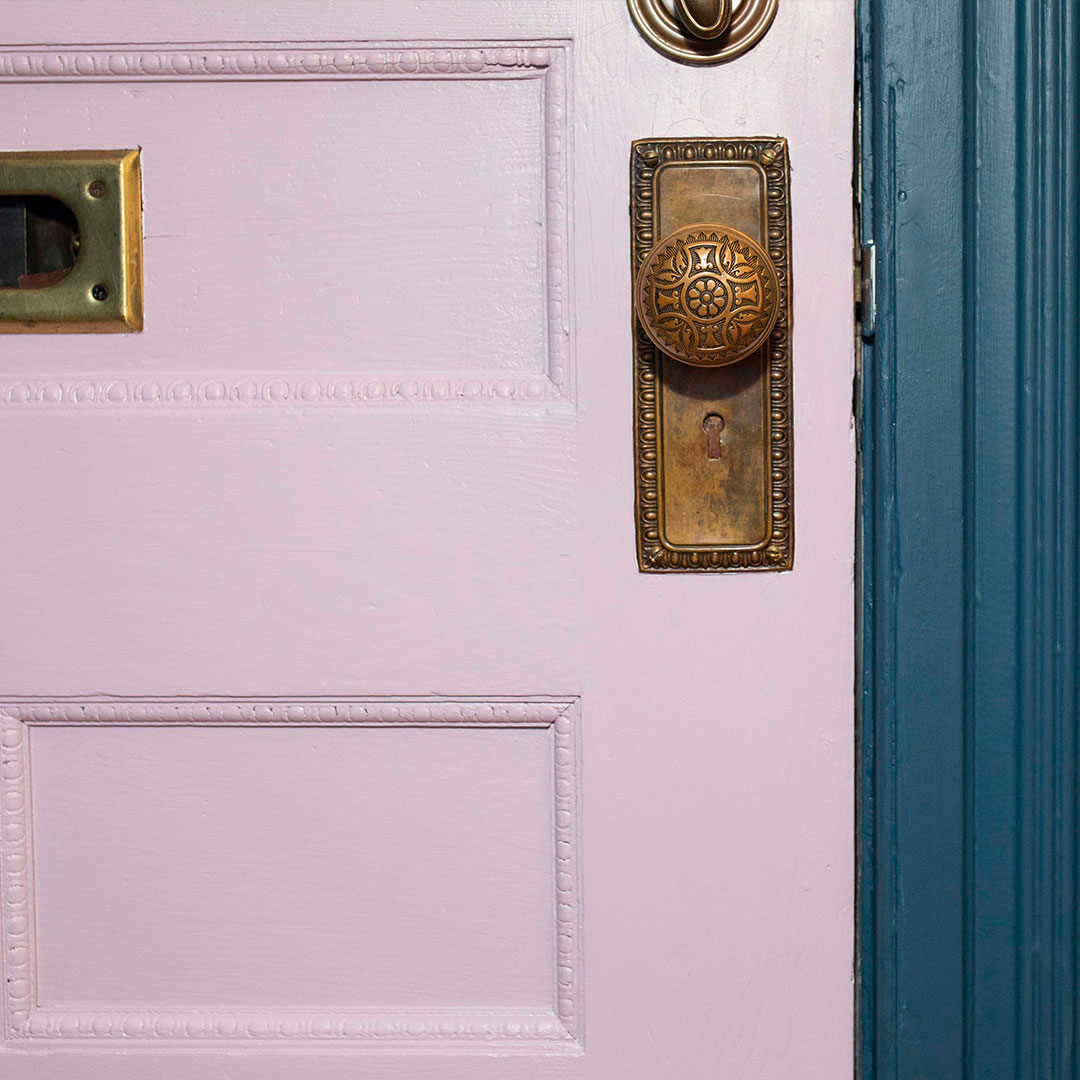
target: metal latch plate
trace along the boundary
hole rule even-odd
[[[73,219],[73,264],[51,274],[22,273],[14,259],[0,289],[0,333],[57,333],[128,332],[142,330],[142,235],[140,150],[111,151],[53,151],[0,153],[0,198],[8,212],[3,223],[8,249],[16,247],[15,233],[26,216],[18,217],[21,201],[30,200],[56,201]]]

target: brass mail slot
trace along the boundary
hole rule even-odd
[[[634,288],[636,514],[639,569],[646,572],[761,570],[790,570],[794,553],[791,355],[789,166],[786,141],[778,138],[641,140],[634,143],[631,158],[632,265]]]
[[[61,151],[0,153],[0,333],[37,333],[132,332],[142,330],[142,240],[140,151],[136,150],[113,151]]]

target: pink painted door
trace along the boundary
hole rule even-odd
[[[3,1030],[0,1073],[6,1080],[426,1080],[837,1079],[852,1073],[853,490],[851,256],[852,0],[781,0],[774,26],[754,50],[724,66],[696,69],[664,59],[640,38],[622,0],[232,0],[6,0],[0,30],[0,149],[143,149],[145,329],[141,334],[0,337],[2,624],[0,628]],[[797,556],[792,573],[643,576],[635,567],[627,160],[634,137],[786,135],[792,159]]]

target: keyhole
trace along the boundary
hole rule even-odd
[[[702,427],[707,437],[707,460],[718,460],[722,455],[722,433],[726,424],[723,417],[717,414],[707,414],[702,421]]]

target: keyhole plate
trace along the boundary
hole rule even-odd
[[[793,480],[790,324],[789,165],[784,139],[641,140],[631,152],[632,280],[658,239],[702,221],[743,232],[767,251],[775,267],[781,296],[779,316],[765,343],[745,359],[719,367],[691,366],[663,353],[637,322],[634,342],[637,551],[642,572],[765,570],[788,570],[793,564]],[[718,457],[712,457],[703,421],[709,414],[724,418]]]

